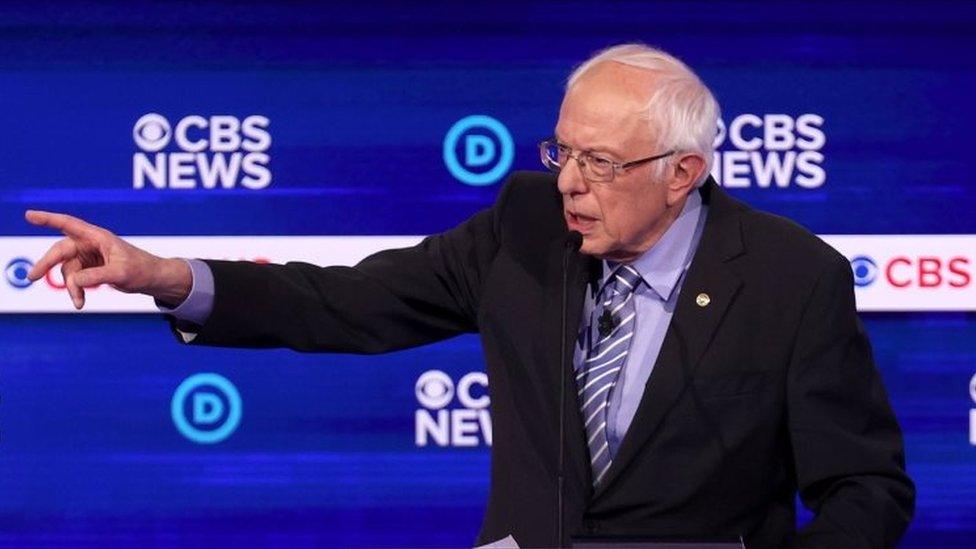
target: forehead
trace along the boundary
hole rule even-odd
[[[654,75],[649,71],[613,62],[604,62],[585,73],[565,95],[560,109],[559,120],[556,127],[557,136],[574,147],[585,148],[609,147],[626,148],[632,145],[640,145],[652,141],[645,108],[654,84]]]

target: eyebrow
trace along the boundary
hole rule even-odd
[[[619,160],[623,158],[622,155],[609,147],[605,146],[599,146],[580,149],[575,149],[585,152],[604,154],[615,157]],[[557,132],[553,136],[559,144],[569,144],[559,136]]]

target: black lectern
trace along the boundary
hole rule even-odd
[[[602,537],[583,536],[571,538],[571,545],[572,549],[747,549],[742,539],[732,540],[727,539],[713,540],[667,540],[627,537]]]

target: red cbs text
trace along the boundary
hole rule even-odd
[[[930,256],[921,256],[914,258],[899,256],[889,260],[885,269],[885,276],[891,285],[898,288],[916,287],[921,288],[938,288],[942,287],[961,288],[969,286],[971,279],[970,262],[969,258],[960,256],[945,258]]]

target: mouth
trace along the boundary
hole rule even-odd
[[[577,213],[566,211],[565,213],[568,229],[572,231],[578,231],[584,234],[586,234],[599,219],[592,217]]]

